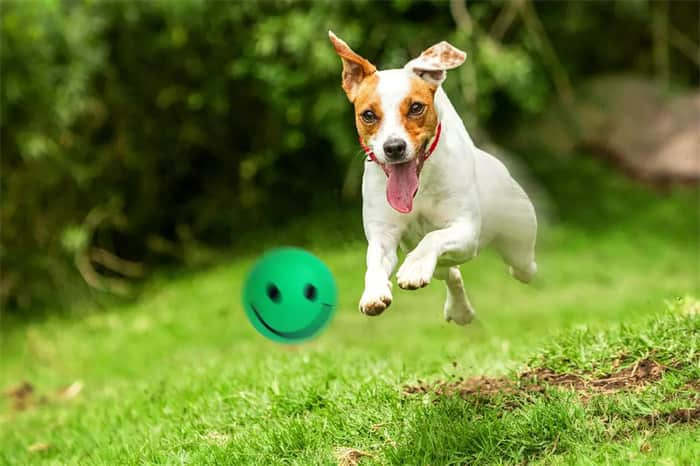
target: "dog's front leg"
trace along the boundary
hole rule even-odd
[[[479,227],[474,223],[465,221],[454,224],[449,227],[428,233],[419,243],[414,250],[409,253],[397,273],[397,282],[401,288],[412,290],[427,286],[434,274],[438,259],[442,256],[454,265],[460,264],[469,260],[476,255],[478,247],[478,237]]]
[[[359,303],[360,311],[365,314],[374,316],[382,313],[392,303],[391,283],[389,278],[397,263],[398,236],[384,232],[380,234],[368,235],[367,266],[365,277],[365,288]]]

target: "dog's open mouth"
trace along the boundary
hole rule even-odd
[[[384,164],[383,168],[387,176],[386,198],[389,203],[395,210],[401,213],[408,213],[412,211],[414,197],[416,196],[419,186],[419,176],[425,157],[425,152],[423,147],[419,154],[411,160],[406,162],[395,164]]]
[[[385,165],[384,170],[388,177],[386,191],[387,200],[392,207],[397,211],[401,213],[407,213],[411,212],[413,205],[413,200],[417,192],[419,185],[418,166],[418,161],[415,157],[413,160],[398,164],[389,164]]]

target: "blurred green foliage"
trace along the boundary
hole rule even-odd
[[[520,3],[527,15],[514,10],[515,3],[470,2],[466,19],[459,2],[281,1],[206,2],[195,0],[137,2],[60,1],[3,1],[0,33],[2,178],[0,295],[3,305],[28,306],[41,297],[56,297],[75,283],[79,269],[86,281],[109,289],[109,276],[138,274],[133,261],[152,263],[196,261],[203,245],[230,246],[243,234],[313,212],[347,206],[347,193],[355,194],[362,162],[352,123],[351,108],[339,86],[341,65],[325,35],[329,28],[381,68],[398,67],[434,43],[447,39],[470,54],[466,65],[452,72],[444,86],[473,132],[500,130],[533,117],[555,93],[567,93],[566,84],[599,72],[627,70],[650,74],[655,68],[650,29],[657,5],[648,1]],[[677,29],[692,36],[697,26],[696,5],[667,3],[664,12]],[[675,85],[697,84],[693,63],[672,54],[669,71]]]

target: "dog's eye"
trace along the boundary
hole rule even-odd
[[[366,123],[369,124],[375,123],[378,119],[375,113],[370,110],[365,110],[361,115],[362,120]]]
[[[415,102],[410,106],[409,111],[409,115],[411,115],[416,116],[422,114],[425,108],[424,104],[417,102]]]

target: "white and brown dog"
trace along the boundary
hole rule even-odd
[[[475,146],[456,111],[441,87],[448,71],[465,62],[466,54],[446,42],[437,43],[400,69],[377,71],[376,67],[349,48],[347,44],[329,31],[329,37],[343,63],[342,86],[354,106],[356,123],[361,143],[367,154],[362,186],[364,231],[368,242],[365,288],[359,303],[360,310],[367,315],[378,315],[392,303],[390,276],[397,264],[397,246],[409,252],[396,275],[399,287],[412,290],[426,286],[433,276],[446,282],[447,294],[444,310],[445,319],[462,325],[472,321],[474,311],[465,293],[459,265],[475,257],[481,249],[491,242],[510,266],[510,273],[520,281],[530,282],[537,270],[534,254],[537,226],[534,208],[526,194],[499,160]]]

